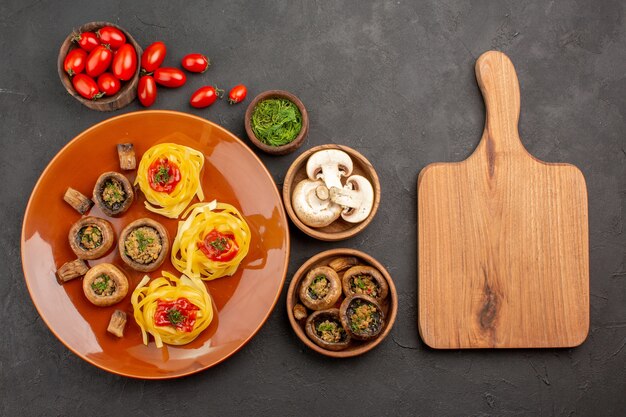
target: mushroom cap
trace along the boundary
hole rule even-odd
[[[364,221],[370,214],[372,210],[374,201],[374,191],[372,185],[365,177],[358,175],[353,175],[346,180],[346,185],[343,190],[348,190],[350,195],[355,196],[349,205],[343,205],[343,210],[340,216],[346,221],[352,223],[358,223]],[[341,190],[337,190],[331,189],[331,200],[337,201],[337,199],[333,198],[333,194],[341,194]]]
[[[333,269],[327,266],[319,266],[311,269],[307,274],[300,285],[299,296],[302,303],[311,310],[323,310],[332,307],[339,299],[342,293],[342,285],[338,275]],[[321,275],[327,279],[329,287],[329,291],[324,297],[315,299],[309,295],[309,288],[315,279],[315,278]]]
[[[385,316],[381,307],[374,298],[360,294],[353,294],[343,300],[339,309],[340,311],[340,318],[342,325],[346,331],[353,339],[357,340],[366,341],[374,339],[378,337],[382,331],[385,325]],[[376,312],[377,318],[366,330],[352,330],[352,318],[351,316],[354,306],[358,306],[358,304],[368,304],[374,307]]]
[[[108,216],[114,217],[123,213],[129,209],[134,200],[134,190],[129,180],[123,175],[117,172],[112,171],[101,174],[97,180],[93,192],[93,200],[100,209]],[[104,201],[103,194],[106,184],[110,180],[115,180],[121,185],[125,193],[125,197],[123,201],[116,203],[111,206]]]
[[[307,175],[311,180],[322,179],[328,188],[335,187],[342,188],[341,176],[347,177],[352,173],[353,167],[353,163],[351,158],[346,152],[336,149],[327,149],[316,152],[307,159],[306,169]]]
[[[310,315],[307,320],[305,326],[305,331],[308,337],[319,346],[327,350],[336,351],[342,350],[348,347],[351,341],[350,335],[343,329],[345,333],[343,339],[338,342],[329,342],[322,339],[317,333],[316,324],[325,320],[336,322],[341,329],[342,327],[339,315],[339,309],[335,308],[317,311]]]
[[[343,294],[348,297],[355,293],[352,289],[352,278],[362,275],[366,275],[371,277],[373,281],[375,281],[378,287],[378,294],[374,297],[380,304],[387,296],[389,291],[389,287],[386,280],[379,270],[370,266],[364,265],[357,265],[346,270],[342,278]]]
[[[164,261],[168,255],[170,246],[169,235],[166,228],[161,223],[149,218],[140,218],[130,223],[122,230],[118,242],[118,249],[121,259],[129,266],[135,270],[143,272],[150,272],[156,270]],[[126,254],[125,245],[126,240],[132,231],[141,227],[149,227],[155,230],[161,239],[161,244],[162,246],[157,259],[147,264],[143,264],[136,261]]]
[[[118,303],[127,295],[129,288],[128,280],[125,274],[118,268],[114,265],[109,263],[101,263],[91,268],[85,275],[83,282],[83,290],[86,297],[90,302],[97,306],[104,307]],[[115,291],[112,295],[103,296],[96,294],[90,285],[102,274],[106,274],[112,279],[115,284]]]
[[[315,228],[327,226],[337,219],[341,215],[342,207],[329,200],[321,200],[318,196],[317,188],[325,184],[320,180],[314,180],[305,179],[297,184],[292,194],[292,204],[294,211],[299,219],[308,226]]]
[[[88,216],[80,219],[72,225],[68,233],[68,238],[71,249],[79,259],[90,260],[101,258],[108,252],[113,245],[115,238],[114,230],[110,222],[104,219],[92,216]],[[100,246],[92,249],[85,249],[80,243],[80,232],[83,227],[89,227],[87,226],[97,227],[100,231],[102,235],[102,242]]]

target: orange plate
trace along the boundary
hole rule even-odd
[[[21,244],[23,266],[26,283],[37,310],[52,332],[72,351],[87,361],[107,371],[126,376],[149,379],[162,379],[183,376],[206,369],[228,358],[248,342],[265,322],[276,304],[285,280],[290,251],[288,224],[280,196],[270,174],[254,153],[230,132],[202,118],[172,111],[142,111],[112,118],[96,125],[80,134],[61,150],[44,171],[33,191],[25,213]],[[166,346],[157,350],[151,337],[149,346],[143,345],[140,329],[135,323],[129,294],[122,302],[112,307],[100,308],[89,303],[82,292],[82,279],[77,279],[59,286],[54,273],[62,264],[76,258],[68,245],[68,228],[81,217],[74,209],[62,200],[68,185],[90,197],[98,175],[106,171],[120,171],[116,143],[133,142],[138,161],[147,149],[157,143],[172,142],[192,147],[204,153],[206,158],[202,179],[206,202],[214,199],[232,204],[242,212],[252,231],[251,249],[234,276],[207,282],[207,287],[213,298],[216,314],[210,326],[195,341],[183,346]],[[145,210],[143,196],[140,192],[131,209],[119,218],[109,218],[95,207],[88,214],[105,218],[112,222],[117,237],[125,225],[140,217],[150,217],[165,225],[173,241],[177,228],[177,222]],[[102,258],[88,262],[90,266],[103,262],[112,262],[127,273],[133,290],[144,274],[131,270],[123,262],[115,249]],[[106,331],[110,316],[116,308],[127,312],[128,320],[124,337],[120,340]],[[160,270],[166,270],[179,275],[167,258],[160,269],[149,274],[153,278],[160,276]],[[125,171],[132,182],[136,171]]]

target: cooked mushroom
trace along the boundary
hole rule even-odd
[[[308,226],[316,228],[327,226],[337,219],[341,215],[342,207],[330,201],[328,189],[321,180],[314,180],[305,179],[297,184],[292,195],[292,204],[294,211],[299,219]]]
[[[113,245],[115,237],[112,225],[108,221],[97,217],[89,216],[81,219],[74,223],[70,229],[68,236],[70,247],[79,259],[90,260],[99,258],[105,255]]]
[[[333,308],[328,310],[316,311],[307,319],[305,326],[306,333],[311,340],[319,346],[325,349],[333,351],[343,350],[349,346],[351,339],[349,335],[342,326],[339,315],[339,309]]]
[[[337,274],[333,269],[326,266],[320,266],[310,270],[305,277],[300,286],[299,295],[301,302],[307,307],[312,310],[322,310],[330,308],[338,301],[341,294],[341,282]]]
[[[331,260],[328,265],[337,272],[340,272],[352,267],[358,265],[359,261],[356,257],[338,257]]]
[[[129,287],[128,279],[124,273],[113,264],[105,263],[101,263],[91,268],[86,274],[83,280],[83,290],[85,295],[90,302],[97,306],[106,307],[118,303],[127,295]]]
[[[342,280],[343,293],[347,297],[353,294],[362,294],[370,296],[380,302],[387,297],[389,289],[387,282],[383,275],[377,269],[370,266],[359,265],[361,266],[355,266],[347,270],[344,274]]]
[[[342,326],[351,337],[357,340],[367,341],[376,338],[381,332],[384,326],[384,314],[382,309],[375,299],[365,295],[355,294],[345,298],[340,307],[340,318]]]
[[[342,188],[341,177],[348,176],[352,173],[353,163],[350,157],[346,152],[336,149],[329,149],[316,152],[307,159],[306,171],[309,179],[313,180],[322,179],[329,190],[333,187]]]
[[[307,317],[308,313],[305,307],[301,304],[296,304],[293,308],[293,314],[295,319],[299,321]]]
[[[79,277],[84,275],[90,269],[84,261],[80,259],[76,259],[76,260],[64,263],[57,271],[56,274],[58,282],[62,284],[71,280]]]
[[[158,222],[149,218],[140,218],[127,225],[121,232],[118,244],[118,250],[123,261],[132,268],[139,271],[146,272],[154,271],[163,263],[169,251],[170,246],[168,233],[164,226]]]
[[[111,317],[107,330],[110,333],[118,337],[118,338],[122,338],[124,334],[125,327],[127,322],[127,317],[126,313],[120,310],[115,310]]]
[[[330,188],[330,200],[335,203],[340,205],[344,208],[340,216],[349,223],[358,223],[363,221],[368,217],[372,210],[374,198],[374,192],[371,183],[365,178],[359,175],[353,175],[346,180],[346,185],[342,188],[338,188],[334,187]]]
[[[64,195],[63,199],[77,211],[81,214],[85,214],[86,212],[90,210],[93,205],[93,201],[78,191],[70,187],[68,187]]]
[[[120,166],[121,170],[134,170],[136,167],[136,158],[134,150],[134,147],[132,143],[124,143],[122,144],[117,144],[117,149]]]
[[[131,205],[134,199],[134,193],[132,185],[124,175],[116,172],[104,172],[98,179],[94,188],[93,195],[93,199],[101,210],[108,216],[116,216],[126,211]]]

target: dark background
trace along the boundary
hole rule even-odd
[[[1,255],[0,416],[73,416],[296,415],[403,415],[617,416],[626,414],[626,234],[624,228],[626,185],[626,29],[623,0],[533,1],[277,1],[24,1],[2,0],[0,7],[0,251]],[[184,53],[205,52],[214,63],[206,74],[189,76],[187,85],[177,90],[161,91],[154,108],[187,111],[219,123],[248,143],[242,122],[246,103],[231,107],[224,100],[205,110],[190,109],[187,99],[198,86],[215,83],[225,89],[241,82],[249,86],[249,99],[264,90],[279,88],[296,93],[307,106],[312,121],[308,141],[297,153],[282,157],[260,155],[280,188],[289,164],[305,149],[328,142],[348,145],[362,152],[376,167],[382,184],[382,204],[374,221],[361,235],[343,242],[327,244],[308,237],[292,227],[292,253],[287,280],[307,258],[330,247],[354,247],[373,255],[389,269],[399,292],[399,315],[390,336],[374,351],[352,360],[331,360],[307,349],[292,332],[285,311],[285,288],[271,318],[251,342],[224,363],[193,376],[171,381],[141,381],[110,375],[76,357],[55,338],[40,319],[25,288],[20,261],[20,232],[24,209],[35,182],[51,158],[79,132],[113,115],[141,110],[137,102],[113,114],[88,110],[65,92],[55,71],[59,45],[73,28],[93,20],[109,20],[129,30],[143,47],[159,39],[168,45],[167,63],[177,66]],[[505,51],[516,65],[521,87],[522,113],[519,128],[526,148],[539,159],[577,164],[586,176],[589,198],[591,326],[587,342],[575,349],[452,351],[433,351],[420,342],[416,322],[416,181],[419,170],[433,161],[458,161],[467,157],[477,144],[483,128],[484,106],[472,72],[476,58],[489,48]]]

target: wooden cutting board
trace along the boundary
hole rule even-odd
[[[584,177],[579,169],[569,164],[543,162],[529,154],[522,144],[518,132],[520,97],[518,80],[512,61],[502,52],[488,51],[476,61],[475,72],[486,106],[486,122],[481,141],[472,155],[460,163],[435,163],[423,168],[418,179],[418,287],[419,331],[425,343],[434,348],[503,348],[570,347],[580,345],[587,336],[589,324],[589,267],[587,195]]]

